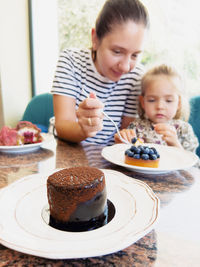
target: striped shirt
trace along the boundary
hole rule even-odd
[[[91,56],[91,50],[87,49],[85,50],[67,49],[62,52],[58,61],[57,68],[53,83],[52,94],[64,95],[76,99],[76,109],[79,105],[86,97],[83,88],[89,96],[89,92],[95,92],[97,97],[104,105],[104,110],[115,122],[120,129],[122,116],[137,117],[138,96],[141,91],[141,76],[143,73],[143,68],[141,64],[137,64],[135,68],[130,72],[122,76],[120,80],[116,82],[112,81],[107,78],[100,75],[96,69]],[[103,124],[103,129],[97,133],[95,137],[86,138],[85,142],[106,145],[110,145],[114,143],[114,135],[117,131],[111,121],[104,117]]]

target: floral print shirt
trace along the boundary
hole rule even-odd
[[[165,141],[163,140],[161,135],[156,133],[154,130],[153,123],[147,119],[145,119],[135,118],[134,121],[129,124],[128,129],[132,129],[136,130],[137,138],[141,138],[143,139],[145,143],[154,143],[158,144],[167,145]],[[192,152],[196,152],[195,151],[199,144],[198,145],[198,140],[193,131],[193,130],[192,126],[188,123],[182,120],[172,120],[168,122],[170,125],[174,126],[177,132],[177,135],[179,140],[181,144],[184,149]]]

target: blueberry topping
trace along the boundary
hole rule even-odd
[[[142,146],[143,145],[136,146],[132,145],[130,148],[125,151],[125,155],[126,155],[130,157],[137,159],[149,160],[157,160],[155,159],[160,158],[160,156],[156,149],[154,147]]]
[[[137,139],[135,136],[133,139],[132,137],[131,143],[134,144],[136,143]]]

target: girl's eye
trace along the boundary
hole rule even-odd
[[[155,99],[149,99],[146,101],[151,102],[155,102]]]
[[[170,103],[174,101],[170,99],[169,99],[165,101],[168,103]]]

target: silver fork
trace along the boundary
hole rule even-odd
[[[115,127],[117,131],[117,133],[121,141],[126,144],[131,144],[131,143],[124,139],[121,135],[119,129],[117,125],[109,115],[103,111],[102,110],[103,115],[112,122]],[[88,94],[87,93],[83,87],[82,90],[83,91],[85,96],[88,98],[89,98]]]

